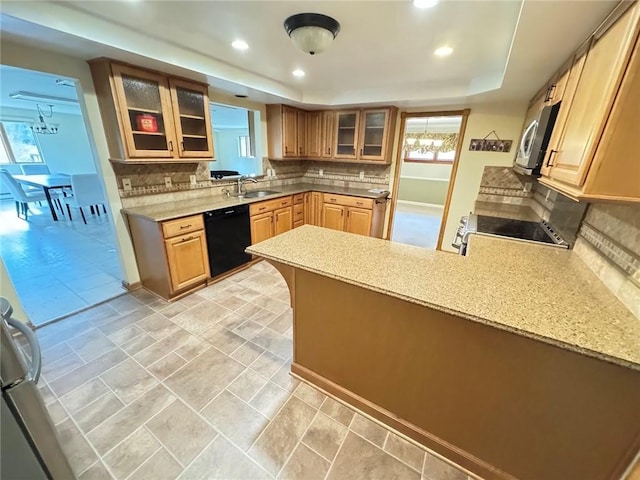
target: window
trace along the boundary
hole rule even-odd
[[[251,137],[248,135],[242,135],[238,137],[238,151],[239,157],[244,158],[248,158],[253,157],[252,153],[251,144]]]
[[[458,135],[449,133],[434,133],[414,134],[408,133],[405,137],[404,156],[404,161],[409,162],[440,163],[453,163],[458,139]]]
[[[41,152],[36,137],[27,123],[21,122],[6,122],[0,122],[0,163],[42,163],[43,161]]]

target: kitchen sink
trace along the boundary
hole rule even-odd
[[[241,195],[247,198],[261,198],[269,195],[281,193],[282,192],[277,191],[267,190],[261,190],[259,191],[250,191],[243,194]]]

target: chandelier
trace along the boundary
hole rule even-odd
[[[57,124],[45,122],[44,118],[52,118],[53,114],[52,110],[54,105],[48,105],[50,111],[48,115],[44,113],[38,104],[36,103],[39,120],[39,122],[35,122],[31,125],[31,129],[34,133],[39,134],[47,135],[48,134],[57,134],[59,129]]]

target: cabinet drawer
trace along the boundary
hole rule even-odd
[[[250,216],[259,214],[275,210],[275,209],[287,207],[292,205],[292,196],[287,196],[271,200],[250,204]]]
[[[324,202],[329,203],[360,208],[373,209],[373,199],[358,197],[344,195],[332,194],[328,194],[324,193]]]
[[[302,204],[295,204],[293,207],[293,220],[294,222],[299,221],[303,221],[304,219],[304,205]]]
[[[293,204],[295,205],[303,203],[304,199],[304,193],[300,193],[293,196]]]
[[[162,227],[164,238],[169,238],[178,235],[184,234],[195,231],[204,229],[204,224],[202,215],[194,215],[196,216],[184,217],[179,219],[163,222]]]
[[[305,224],[304,223],[302,220],[297,220],[299,221],[294,221],[293,226],[293,228],[296,228],[301,226]]]

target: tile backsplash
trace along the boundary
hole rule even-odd
[[[236,180],[211,180],[208,162],[195,162],[193,163],[174,163],[134,164],[112,163],[119,188],[119,193],[124,208],[219,195],[226,189],[234,192]],[[334,162],[321,162],[304,160],[298,161],[273,161],[263,158],[263,169],[265,173],[272,169],[273,177],[258,176],[259,188],[269,189],[281,185],[301,182],[334,186],[369,189],[389,187],[390,165],[365,165]],[[125,178],[130,179],[132,187],[130,191],[125,191],[122,182]],[[172,187],[165,187],[165,177],[171,177]],[[189,180],[191,175],[196,175],[196,184],[192,185]],[[362,171],[364,178],[359,178]]]
[[[591,204],[581,225],[579,233],[579,237],[574,250],[618,298],[624,304],[640,319],[640,207],[636,205]]]

